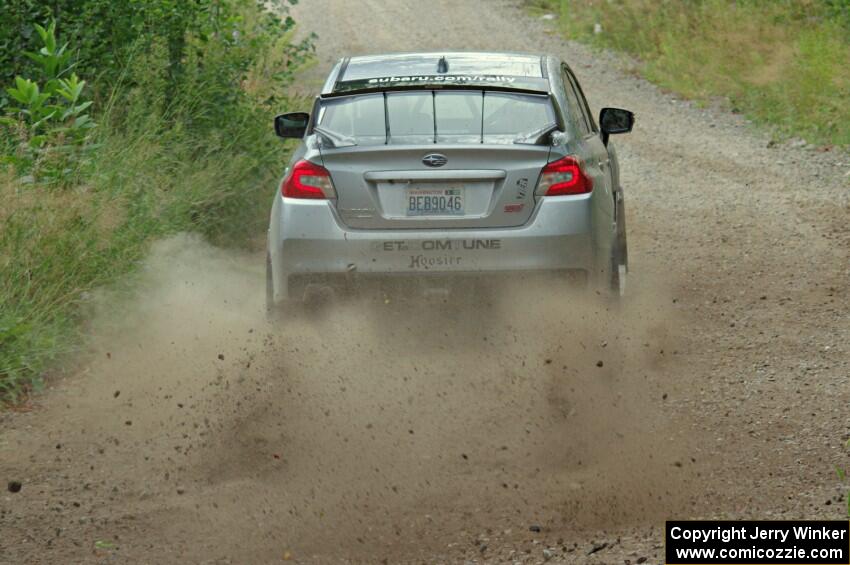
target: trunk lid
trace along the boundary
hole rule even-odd
[[[427,229],[513,227],[525,224],[531,216],[534,206],[534,191],[540,172],[548,162],[549,146],[517,144],[423,144],[415,146],[379,145],[321,148],[322,163],[330,173],[337,195],[336,206],[341,221],[351,228],[364,229]]]

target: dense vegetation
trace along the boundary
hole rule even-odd
[[[690,98],[702,100],[724,97],[730,101],[732,109],[743,112],[760,122],[775,126],[780,134],[803,137],[817,144],[850,146],[850,3],[846,0],[531,0],[535,7],[559,14],[559,26],[567,36],[636,55],[640,62],[640,70],[646,77],[664,87]]]
[[[0,373],[0,399],[13,400],[37,385],[59,355],[81,343],[79,325],[81,309],[90,290],[133,270],[153,239],[178,231],[199,231],[219,244],[244,244],[261,231],[270,188],[286,157],[270,128],[270,116],[287,106],[286,85],[311,51],[311,40],[292,41],[294,25],[285,4],[252,0],[137,0],[117,3],[110,0],[0,0],[0,156]]]

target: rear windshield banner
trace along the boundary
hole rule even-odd
[[[392,76],[350,81],[343,81],[336,84],[333,93],[338,93],[368,90],[382,90],[403,87],[432,87],[461,86],[486,88],[490,87],[540,92],[548,92],[548,83],[546,79],[500,75],[424,75]]]

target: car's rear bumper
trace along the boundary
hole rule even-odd
[[[430,230],[359,230],[345,227],[337,216],[331,202],[278,198],[273,208],[269,239],[274,301],[290,298],[290,280],[299,282],[293,286],[293,293],[300,292],[304,282],[314,275],[319,280],[345,274],[352,277],[367,278],[371,275],[440,274],[453,275],[547,271],[593,270],[595,258],[590,195],[543,198],[537,205],[531,220],[525,226],[512,228]]]

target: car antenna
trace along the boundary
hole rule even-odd
[[[445,56],[442,56],[438,62],[437,69],[437,73],[444,74],[448,72],[449,66]]]

